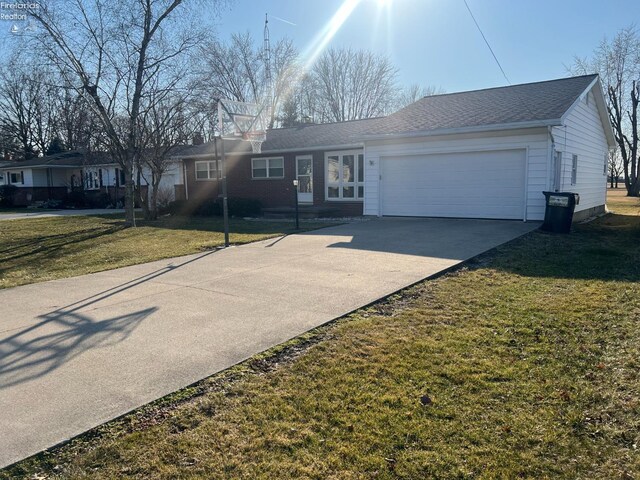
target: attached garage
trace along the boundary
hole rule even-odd
[[[465,152],[381,158],[381,203],[382,215],[441,217],[508,219],[523,219],[525,212],[526,149]]]
[[[556,80],[457,93],[428,96],[378,121],[364,137],[364,214],[375,216],[413,216],[538,221],[544,219],[545,205],[544,191],[561,191],[577,193],[581,197],[573,219],[586,218],[605,211],[607,153],[615,144],[598,75],[587,75]]]

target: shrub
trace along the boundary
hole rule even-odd
[[[109,195],[105,193],[101,192],[101,193],[92,194],[87,196],[87,206],[90,208],[107,208],[112,203]]]
[[[222,216],[223,212],[222,199],[218,198],[214,199],[207,199],[198,203],[192,201],[178,200],[169,203],[167,207],[159,210],[160,214],[183,215],[208,216]],[[229,198],[228,203],[229,215],[238,217],[255,216],[260,215],[262,210],[262,206],[260,201],[255,199]]]
[[[86,199],[84,191],[80,190],[73,190],[68,193],[64,202],[65,206],[73,208],[84,208],[86,205]]]
[[[173,215],[191,215],[193,212],[193,206],[184,200],[174,200],[176,201],[169,202],[166,206],[162,207],[159,204],[158,210],[160,215],[164,215],[168,214]]]
[[[0,187],[0,206],[7,207],[11,207],[14,205],[15,197],[17,193],[18,188],[13,185],[4,185]]]
[[[262,209],[262,205],[260,201],[256,199],[236,198],[230,198],[228,201],[229,215],[238,217],[257,216],[261,214]],[[222,214],[222,203],[220,199],[220,214]]]

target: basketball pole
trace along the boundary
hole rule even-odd
[[[229,228],[228,207],[227,188],[226,165],[224,142],[222,129],[223,125],[222,116],[222,108],[221,101],[218,101],[218,106],[220,137],[221,168],[221,173],[223,205],[223,212],[224,234],[225,248],[229,246]]]

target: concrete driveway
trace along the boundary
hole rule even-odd
[[[14,288],[0,291],[0,466],[5,466],[76,435],[132,409],[228,367],[266,349],[538,227],[537,223],[502,221],[389,218],[343,225],[218,251],[150,263],[95,274]]]

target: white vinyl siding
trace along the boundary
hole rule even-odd
[[[24,184],[24,173],[21,171],[16,171],[12,172],[9,172],[8,179],[9,177],[9,184],[15,185],[20,184]]]
[[[22,187],[30,187],[34,186],[33,181],[33,173],[32,169],[23,169],[19,170],[10,170],[5,173],[6,177],[7,184],[10,184]]]
[[[578,102],[566,118],[563,127],[553,127],[553,135],[555,143],[555,150],[563,153],[563,159],[559,182],[559,190],[574,192],[580,194],[580,201],[576,208],[576,212],[604,205],[606,200],[606,176],[603,172],[603,157],[609,152],[604,129],[598,112],[596,103],[592,97],[588,103],[583,101]],[[573,155],[577,155],[576,182],[572,185]]]
[[[271,157],[269,158],[252,158],[252,179],[280,179],[284,178],[284,157]]]

